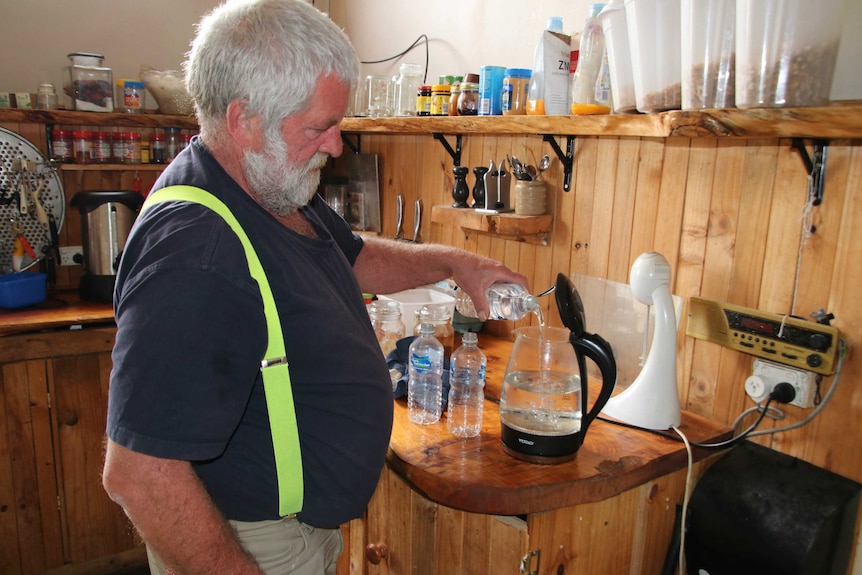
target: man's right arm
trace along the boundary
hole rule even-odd
[[[224,573],[262,575],[262,572],[237,542],[229,525],[215,506],[189,462],[153,457],[132,451],[108,439],[103,477],[103,485],[110,497],[122,507],[150,549],[177,575]]]

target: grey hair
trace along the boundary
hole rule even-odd
[[[320,76],[334,75],[355,88],[358,82],[359,64],[354,50],[344,32],[326,16],[303,0],[227,0],[203,17],[199,24],[184,66],[187,88],[195,102],[198,120],[204,137],[217,137],[223,126],[228,106],[234,99],[246,99],[248,114],[261,115],[267,138],[273,137],[286,117],[307,109]]]

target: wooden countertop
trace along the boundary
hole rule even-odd
[[[112,304],[82,301],[75,290],[63,290],[49,293],[45,301],[35,305],[17,309],[0,309],[0,337],[23,333],[56,328],[66,328],[76,325],[85,325],[114,323]]]
[[[597,419],[589,428],[583,445],[573,461],[551,465],[538,465],[517,460],[503,452],[500,437],[500,422],[498,404],[502,382],[512,343],[484,334],[479,334],[479,345],[488,358],[486,398],[482,433],[477,437],[464,439],[448,434],[444,417],[438,424],[427,426],[413,424],[408,420],[406,400],[396,400],[393,430],[388,457],[388,465],[414,488],[433,501],[454,508],[470,512],[507,515],[527,514],[603,500],[651,480],[684,468],[688,458],[683,443],[648,432],[627,428]],[[730,429],[684,411],[680,429],[692,442],[711,443],[731,438]],[[716,450],[694,448],[696,462],[713,454]]]

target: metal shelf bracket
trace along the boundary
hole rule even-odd
[[[820,205],[823,199],[826,165],[828,146],[828,140],[816,139],[813,143],[813,156],[809,156],[807,149],[802,138],[793,138],[792,144],[799,154],[808,173],[809,177],[809,182],[808,193],[814,206]]]
[[[441,143],[452,158],[455,167],[460,166],[462,146],[462,135],[456,135],[456,147],[454,151],[444,135],[440,133],[433,133],[433,138],[441,142]]]
[[[351,149],[354,154],[361,154],[361,134],[355,134],[356,142],[355,144],[351,141],[349,136],[342,132],[341,137],[345,145]]]
[[[564,171],[564,180],[563,189],[567,192],[571,190],[575,143],[575,136],[570,135],[566,136],[567,142],[565,155],[553,135],[547,134],[543,134],[543,140],[551,145],[557,156],[563,165]]]

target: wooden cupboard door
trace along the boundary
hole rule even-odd
[[[61,489],[61,509],[66,562],[74,563],[118,553],[136,546],[136,536],[121,507],[109,499],[101,484],[101,470],[103,465],[108,386],[111,363],[110,352],[74,355],[54,359],[49,362],[50,387],[54,400],[52,409],[56,418],[55,439],[59,481]]]
[[[0,573],[29,575],[62,565],[63,559],[58,495],[53,456],[46,365],[44,360],[9,362],[0,366]]]
[[[365,539],[364,568],[360,569],[351,561],[350,575],[440,575],[456,573],[463,575],[517,574],[522,557],[527,553],[528,539],[525,521],[516,518],[470,513],[446,507],[432,502],[413,490],[399,477],[388,468],[383,471],[377,490],[368,507],[365,519]]]

